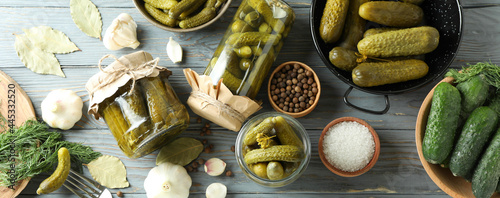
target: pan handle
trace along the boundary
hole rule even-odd
[[[351,85],[346,91],[344,95],[344,103],[348,106],[356,109],[361,111],[373,114],[380,114],[378,115],[384,114],[389,110],[390,106],[389,102],[389,98],[388,95],[384,95],[385,99],[385,104],[386,108],[381,111],[376,111],[363,108],[357,106],[348,101],[348,96],[352,90],[353,88]]]

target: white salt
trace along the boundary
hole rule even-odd
[[[346,121],[335,124],[326,133],[323,140],[323,151],[328,162],[339,169],[348,172],[354,172],[361,169],[367,165],[372,158],[375,150],[375,145],[373,137],[368,128],[358,122],[350,121]]]

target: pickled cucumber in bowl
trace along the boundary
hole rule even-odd
[[[245,135],[243,141],[243,149],[244,161],[252,172],[263,179],[275,180],[279,180],[287,177],[295,171],[296,171],[305,156],[303,144],[302,140],[297,135],[294,130],[282,116],[271,116],[264,119],[249,129],[249,130]]]

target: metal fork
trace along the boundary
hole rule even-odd
[[[107,189],[96,182],[86,177],[81,174],[70,169],[70,173],[67,178],[65,183],[63,185],[72,192],[81,198],[89,198],[87,197],[95,198],[99,198],[112,197],[111,194],[108,189]],[[80,189],[78,190],[82,191],[88,195],[88,196],[85,195],[76,190],[75,188]]]

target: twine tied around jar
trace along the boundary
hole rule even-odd
[[[144,70],[144,68],[149,68],[151,70],[156,68],[160,69],[163,67],[158,66],[159,58],[154,59],[146,62],[138,66],[128,66],[119,61],[115,56],[111,54],[107,54],[100,59],[98,65],[99,70],[104,73],[109,74],[109,75],[103,82],[99,82],[99,85],[89,92],[90,95],[93,95],[95,91],[107,86],[112,83],[126,74],[130,76],[133,82],[130,90],[127,95],[129,95],[133,92],[137,78],[135,74],[136,71]],[[119,67],[115,67],[115,70],[111,71],[106,71],[103,69],[102,62],[106,59],[112,57],[119,65]]]
[[[219,114],[224,113],[234,118],[240,122],[242,122],[241,123],[245,121],[246,117],[244,116],[239,112],[234,109],[228,105],[220,101],[201,91],[192,91],[190,95],[190,97],[199,98],[204,100],[203,104],[202,105],[202,109],[203,109],[209,105],[212,105],[216,107],[218,111],[218,116]]]

